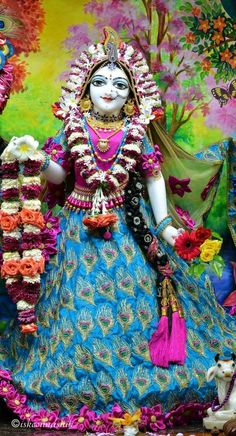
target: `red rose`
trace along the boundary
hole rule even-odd
[[[175,248],[178,255],[182,258],[186,260],[190,260],[195,258],[199,256],[200,252],[199,246],[199,242],[196,237],[196,232],[194,231],[190,233],[186,231],[175,239]]]
[[[203,226],[199,226],[195,233],[196,233],[196,238],[199,244],[200,245],[204,243],[204,241],[212,236],[212,233],[210,229],[208,228],[204,228]]]

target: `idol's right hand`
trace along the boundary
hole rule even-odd
[[[3,152],[0,158],[4,161],[17,159],[19,162],[23,162],[29,159],[33,159],[34,160],[38,154],[37,148],[39,144],[33,137],[29,135],[24,135],[26,136],[18,137],[13,137]]]

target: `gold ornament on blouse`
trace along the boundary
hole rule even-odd
[[[91,124],[91,120],[87,120],[87,122],[90,127],[98,138],[98,142],[96,146],[101,153],[104,153],[110,149],[110,144],[109,142],[111,138],[117,134],[120,130],[123,124],[123,121],[121,125],[119,122],[118,128],[113,128],[111,134],[110,134],[105,138],[102,137],[98,130],[94,127],[93,122]]]

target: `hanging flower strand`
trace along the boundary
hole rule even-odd
[[[2,155],[2,169],[3,177],[1,189],[3,201],[1,206],[0,219],[0,226],[3,232],[3,264],[1,268],[1,274],[6,280],[6,286],[9,294],[13,301],[17,305],[18,317],[22,333],[34,333],[37,329],[35,311],[35,305],[38,299],[40,290],[40,274],[44,272],[45,259],[42,250],[42,235],[45,228],[45,221],[41,211],[41,202],[39,198],[41,190],[41,185],[40,172],[42,164],[42,158],[39,153],[35,153],[38,143],[31,136],[27,135],[21,138],[12,138],[7,148]]]

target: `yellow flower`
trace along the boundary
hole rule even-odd
[[[200,254],[200,259],[204,262],[209,262],[214,259],[215,252],[214,250],[209,248],[206,248],[202,250]]]
[[[138,422],[139,422],[141,414],[141,409],[139,409],[132,415],[128,413],[125,413],[123,418],[118,418],[114,417],[109,418],[113,421],[114,424],[119,426],[123,425],[125,426],[129,426]]]
[[[207,239],[200,247],[201,252],[207,249],[213,250],[215,254],[218,254],[220,250],[222,245],[222,241],[218,240],[211,240]]]

